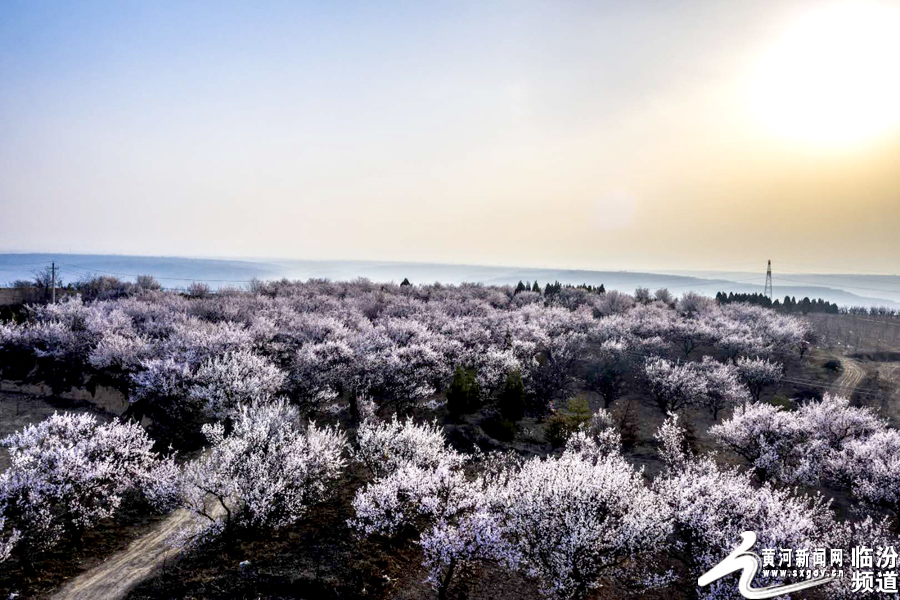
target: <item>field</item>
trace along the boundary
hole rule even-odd
[[[814,414],[825,393],[848,396],[852,402],[831,408],[864,425],[851,438],[862,443],[885,427],[873,420],[875,412],[894,422],[898,411],[893,349],[846,349],[834,340],[848,325],[828,323],[832,335],[815,337],[803,320],[740,304],[722,308],[690,293],[676,301],[660,291],[655,298],[564,287],[552,293],[520,292],[507,287],[410,287],[312,283],[267,285],[252,291],[200,298],[157,292],[89,304],[73,301],[39,310],[28,324],[8,325],[0,335],[6,388],[33,392],[0,394],[0,435],[6,436],[61,410],[96,416],[95,428],[133,417],[141,420],[140,436],[155,450],[139,468],[156,469],[169,460],[177,473],[160,484],[128,483],[110,516],[98,516],[78,542],[63,532],[49,548],[27,555],[16,549],[0,567],[0,592],[29,597],[88,598],[430,597],[527,599],[554,596],[547,582],[569,588],[568,597],[614,598],[632,595],[639,559],[674,571],[674,580],[640,592],[643,597],[674,598],[705,564],[693,556],[646,546],[620,551],[630,558],[613,569],[594,567],[589,581],[562,574],[518,542],[526,525],[514,525],[515,496],[499,511],[495,501],[513,481],[527,494],[541,486],[522,479],[530,469],[585,468],[602,479],[605,473],[631,473],[622,492],[658,505],[661,548],[673,541],[672,522],[688,529],[716,555],[731,545],[680,516],[677,499],[688,472],[664,456],[673,449],[660,432],[682,430],[692,465],[717,489],[757,495],[761,480],[793,495],[777,499],[784,511],[825,510],[838,524],[860,509],[893,518],[891,505],[842,486],[831,466],[812,478],[793,453],[816,437]],[[744,402],[811,429],[784,443],[778,468],[748,465],[729,436],[709,432],[714,425],[739,421]],[[297,480],[303,503],[286,504],[282,479],[262,508],[244,499],[270,485],[264,469],[276,472],[318,434],[324,457],[333,445],[335,458],[319,463],[319,480]],[[381,499],[365,514],[366,494],[400,484],[407,468],[427,487],[442,472],[441,494],[460,494],[458,506],[405,492],[393,500],[416,516],[384,529]],[[440,560],[428,559],[429,537],[447,526],[454,536],[466,535],[479,514],[506,536],[474,553],[449,545]],[[841,527],[810,524],[802,540],[845,544]],[[262,456],[245,446],[259,426],[288,446],[265,442]],[[142,495],[158,493],[155,484],[178,491],[166,507],[152,509]],[[752,365],[779,371],[752,399]],[[804,495],[818,489],[834,498],[833,509],[815,508]],[[778,530],[761,515],[739,527]],[[835,461],[856,449],[847,438],[835,445]],[[494,481],[491,457],[510,452]],[[367,455],[365,434],[381,440],[378,453]],[[221,530],[182,532],[209,519]],[[224,423],[223,438],[203,438],[215,423]],[[251,456],[264,470],[242,475]],[[750,487],[728,470],[730,465],[746,473]],[[571,510],[576,512],[581,488],[572,488]],[[550,531],[584,517],[574,512]],[[130,401],[121,407],[109,399],[118,393]],[[224,484],[243,493],[209,490]],[[231,459],[229,443],[243,449]],[[300,425],[311,417],[319,430]],[[406,437],[422,441],[404,448]],[[391,430],[391,415],[402,416]]]
[[[863,372],[855,388],[855,397],[858,402],[881,407],[885,416],[896,426],[900,415],[900,320],[893,317],[844,314],[840,315],[811,315],[807,316],[819,339],[819,345],[834,353],[845,356],[849,364],[858,366]]]
[[[835,315],[810,313],[807,317],[818,336],[822,345],[843,349],[854,352],[880,353],[900,352],[900,319],[892,316],[879,316],[844,314]],[[900,356],[894,356],[896,361]]]

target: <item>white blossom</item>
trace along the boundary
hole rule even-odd
[[[196,382],[189,391],[189,395],[194,399],[205,404],[206,409],[212,414],[220,418],[232,414],[241,406],[247,405],[254,401],[267,401],[274,397],[282,388],[286,378],[285,374],[268,360],[247,350],[241,350],[208,359],[191,378]]]
[[[659,357],[652,357],[645,362],[644,373],[654,398],[660,409],[666,412],[678,411],[684,408],[696,405],[708,392],[707,383],[703,377],[698,376],[698,368],[692,363],[678,363]]]
[[[160,508],[167,508],[162,488],[166,483],[155,483],[157,476],[173,468],[172,457],[162,458],[152,451],[153,442],[136,422],[99,424],[94,416],[85,414],[56,413],[37,425],[30,425],[1,441],[10,451],[10,467],[0,475],[0,516],[12,521],[13,535],[3,545],[12,547],[14,538],[31,553],[53,547],[66,534],[79,539],[82,532],[95,526],[98,522],[116,513],[127,491],[149,489],[148,498]]]
[[[781,365],[767,359],[759,358],[752,359],[743,357],[737,359],[736,364],[739,374],[748,387],[755,401],[759,401],[763,390],[765,387],[776,384],[781,380],[783,373],[783,369]]]
[[[320,428],[311,423],[304,427],[300,422],[298,411],[282,399],[266,403],[255,402],[248,406],[241,406],[234,415],[234,429],[227,436],[222,424],[205,425],[203,430],[211,445],[207,453],[184,467],[184,503],[187,508],[213,522],[223,521],[223,530],[234,527],[261,529],[277,529],[292,524],[303,517],[311,504],[327,498],[332,491],[332,484],[342,471],[346,463],[342,456],[346,446],[345,435],[331,428]]]
[[[760,487],[753,485],[751,473],[742,473],[735,468],[722,468],[709,456],[693,457],[680,450],[682,444],[675,420],[671,418],[657,436],[663,441],[668,466],[665,472],[654,480],[653,488],[670,511],[674,522],[675,532],[668,549],[669,553],[683,562],[689,571],[687,585],[696,586],[697,578],[717,564],[733,550],[743,531],[755,531],[761,548],[804,548],[831,547],[838,529],[833,513],[824,498],[796,495],[789,489],[775,489],[767,484]],[[711,599],[741,598],[733,580],[725,578],[704,588],[694,588],[698,598]],[[754,587],[783,583],[775,578],[758,575],[754,581]]]
[[[531,459],[494,493],[493,501],[502,523],[502,537],[506,543],[496,546],[502,553],[501,558],[509,568],[522,570],[525,574],[537,578],[544,595],[559,599],[582,598],[606,576],[635,580],[633,572],[660,547],[670,531],[668,510],[644,484],[641,473],[635,470],[617,454],[610,454],[591,461],[578,452],[567,452],[561,458]]]
[[[357,449],[353,455],[369,468],[372,473],[378,477],[390,474],[407,464],[426,469],[434,468],[441,464],[448,464],[454,467],[460,466],[464,459],[459,453],[447,448],[443,430],[435,424],[416,424],[411,417],[401,421],[395,414],[390,421],[365,420],[357,430]]]

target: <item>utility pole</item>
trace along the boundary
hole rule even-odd
[[[772,277],[771,260],[768,260],[768,263],[764,291],[764,295],[771,300],[773,299]]]
[[[56,294],[56,279],[55,260],[52,264],[52,268],[51,287],[52,291],[51,293],[52,303],[55,304]]]

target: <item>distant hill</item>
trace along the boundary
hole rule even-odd
[[[776,270],[773,275],[774,293],[775,297],[782,298],[786,295],[797,296],[821,297],[826,300],[844,305],[897,307],[900,302],[900,276],[894,275],[828,274],[779,272]],[[737,282],[746,281],[751,278],[757,279],[759,285],[755,285],[751,282],[747,289],[730,289],[725,291],[744,291],[762,293],[765,276],[762,272],[756,273],[725,271],[675,271],[666,273],[687,276],[703,276]]]
[[[676,295],[692,290],[713,297],[717,292],[762,293],[765,276],[762,272],[721,272],[685,271],[656,273],[438,264],[406,262],[346,261],[318,261],[267,259],[221,259],[108,255],[62,254],[0,254],[0,282],[11,282],[17,279],[31,279],[34,272],[56,260],[63,282],[74,281],[94,275],[113,275],[128,280],[142,274],[154,275],[165,287],[182,288],[194,281],[205,281],[213,288],[245,285],[252,279],[297,279],[322,278],[334,280],[350,280],[361,277],[381,282],[399,282],[407,277],[413,284],[440,282],[450,284],[469,282],[512,286],[519,281],[537,281],[542,285],[556,281],[566,284],[589,284],[630,293],[640,286],[655,290],[664,286]],[[900,309],[900,276],[779,274],[775,276],[775,298],[786,296],[819,298],[845,306],[886,306]]]

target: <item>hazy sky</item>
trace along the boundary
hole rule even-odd
[[[524,0],[505,2],[61,2],[4,0],[0,5],[0,250],[217,256],[378,259],[620,269],[763,268],[766,258],[840,271],[900,272],[900,3],[750,2],[535,2]]]

